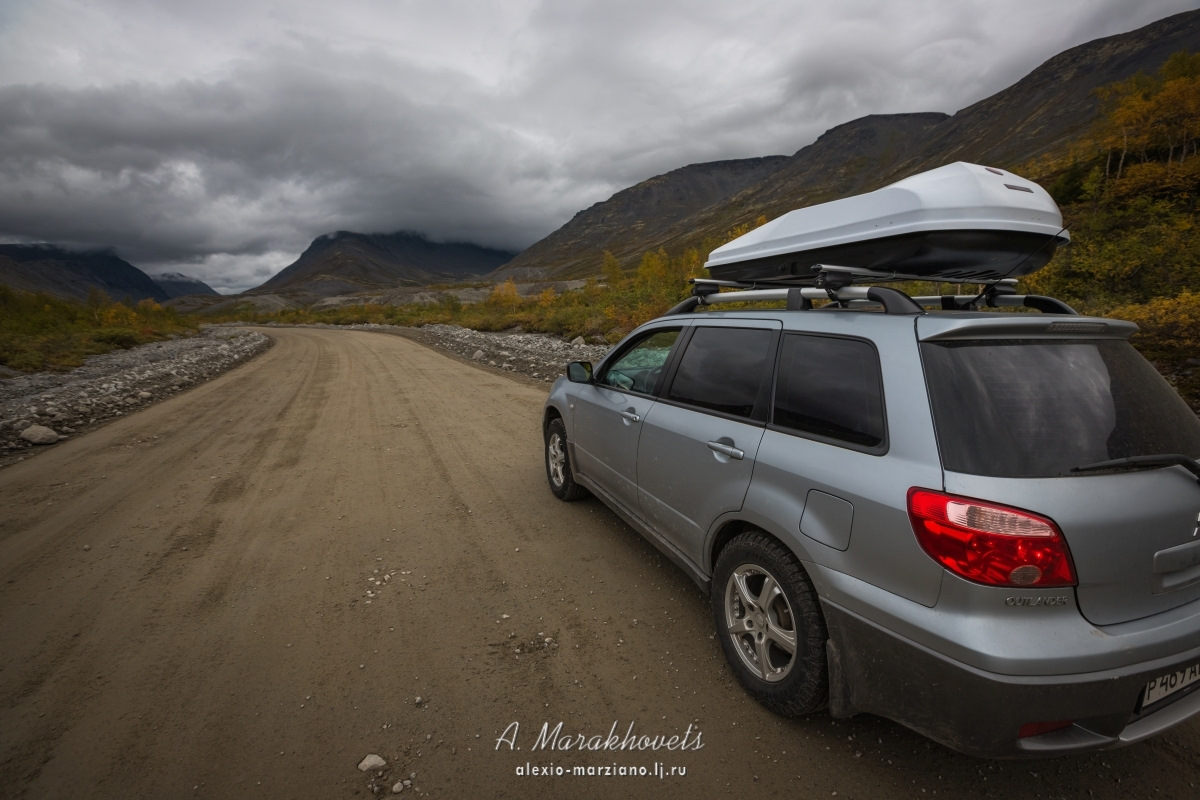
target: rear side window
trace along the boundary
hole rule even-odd
[[[1048,477],[1070,475],[1072,467],[1130,456],[1178,453],[1200,458],[1200,421],[1153,367],[1124,340],[1056,341],[1012,340],[921,344],[943,465],[950,471],[998,477]]]
[[[768,376],[768,359],[771,354],[772,331],[726,327],[697,327],[683,354],[667,399],[735,416],[748,417],[752,415],[763,384]]]
[[[860,340],[787,333],[783,338],[779,373],[775,390],[772,421],[774,425],[805,434],[870,449],[883,448],[885,439],[884,404],[878,356],[873,346]]]

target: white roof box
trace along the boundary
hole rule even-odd
[[[740,281],[770,280],[801,284],[813,281],[815,265],[832,265],[932,280],[984,282],[1028,274],[1047,264],[1057,247],[1070,241],[1055,201],[1039,185],[1002,170],[960,162],[912,176],[873,192],[792,211],[712,251],[705,266],[713,279]],[[869,282],[885,278],[868,274],[856,275],[856,281]]]

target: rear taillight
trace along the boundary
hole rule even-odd
[[[982,584],[1023,588],[1070,586],[1077,584],[1068,549],[1059,529],[1051,520],[1029,512],[995,504],[913,487],[908,494],[908,510],[913,529],[922,548],[936,561],[956,574]]]

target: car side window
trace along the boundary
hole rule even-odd
[[[748,417],[752,415],[764,381],[769,377],[768,360],[772,351],[772,331],[764,329],[698,326],[682,356],[668,395],[670,400],[741,417]]]
[[[800,334],[788,334],[783,337],[778,377],[774,397],[772,422],[776,426],[869,449],[881,448],[886,437],[883,396],[878,354],[870,343],[860,340]]]
[[[655,331],[642,339],[618,358],[612,365],[606,368],[598,383],[621,390],[647,394],[653,393],[660,375],[674,345],[682,329],[668,329]]]

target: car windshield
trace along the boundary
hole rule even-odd
[[[1073,467],[1108,460],[1165,453],[1181,453],[1193,458],[1200,457],[1200,421],[1157,371],[1126,342],[1111,340],[1075,341],[1012,340],[1008,341],[928,342],[921,345],[943,465],[949,471],[999,477],[1046,477],[1070,475]]]

